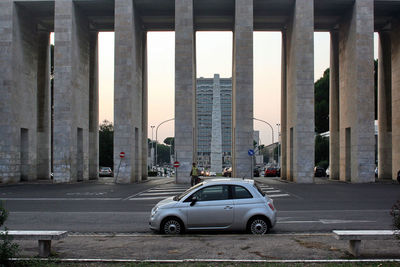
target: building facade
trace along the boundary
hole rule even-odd
[[[232,78],[220,78],[218,74],[215,74],[213,78],[198,78],[196,84],[196,93],[197,129],[197,160],[200,167],[211,168],[212,164],[211,155],[213,147],[217,148],[218,144],[221,143],[221,170],[217,171],[221,173],[223,167],[231,166],[232,130]],[[220,98],[218,100],[214,97],[215,93],[219,93]],[[212,146],[213,138],[216,145]],[[220,132],[220,139],[218,136],[218,132]],[[215,132],[213,135],[213,127]],[[214,153],[218,153],[216,150]]]

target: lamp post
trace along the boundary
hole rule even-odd
[[[169,121],[171,121],[175,119],[173,118],[171,119],[169,119],[162,122],[157,126],[156,131],[156,142],[157,144],[158,135],[158,128],[163,124]],[[156,163],[157,165],[157,145],[156,146],[155,153],[155,157]]]
[[[271,128],[272,134],[272,142],[271,144],[275,143],[274,142],[274,132],[273,128],[271,124],[263,120],[255,118],[252,119],[258,121],[265,123]]]
[[[280,128],[280,123],[275,124],[277,125],[278,129],[278,165],[280,168],[280,131],[279,126]]]
[[[153,166],[151,166],[153,170],[154,162],[154,156],[152,154],[154,150],[154,146],[153,135],[153,130],[155,126],[150,126],[152,130],[151,146],[151,154],[150,152],[151,156],[150,154],[151,158],[151,165]]]

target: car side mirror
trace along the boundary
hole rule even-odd
[[[191,201],[190,206],[194,206],[195,204],[198,200],[196,196],[193,196]]]

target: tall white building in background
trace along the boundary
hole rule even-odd
[[[218,173],[222,172],[222,167],[231,166],[231,155],[232,107],[232,78],[220,78],[219,74],[215,74],[213,78],[202,78],[197,79],[196,97],[197,121],[198,130],[197,133],[197,144],[198,166],[208,168]]]

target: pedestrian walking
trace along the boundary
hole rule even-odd
[[[193,163],[192,166],[191,173],[190,171],[191,181],[191,186],[192,186],[198,183],[198,179],[199,173],[197,166],[196,168],[196,163]]]

